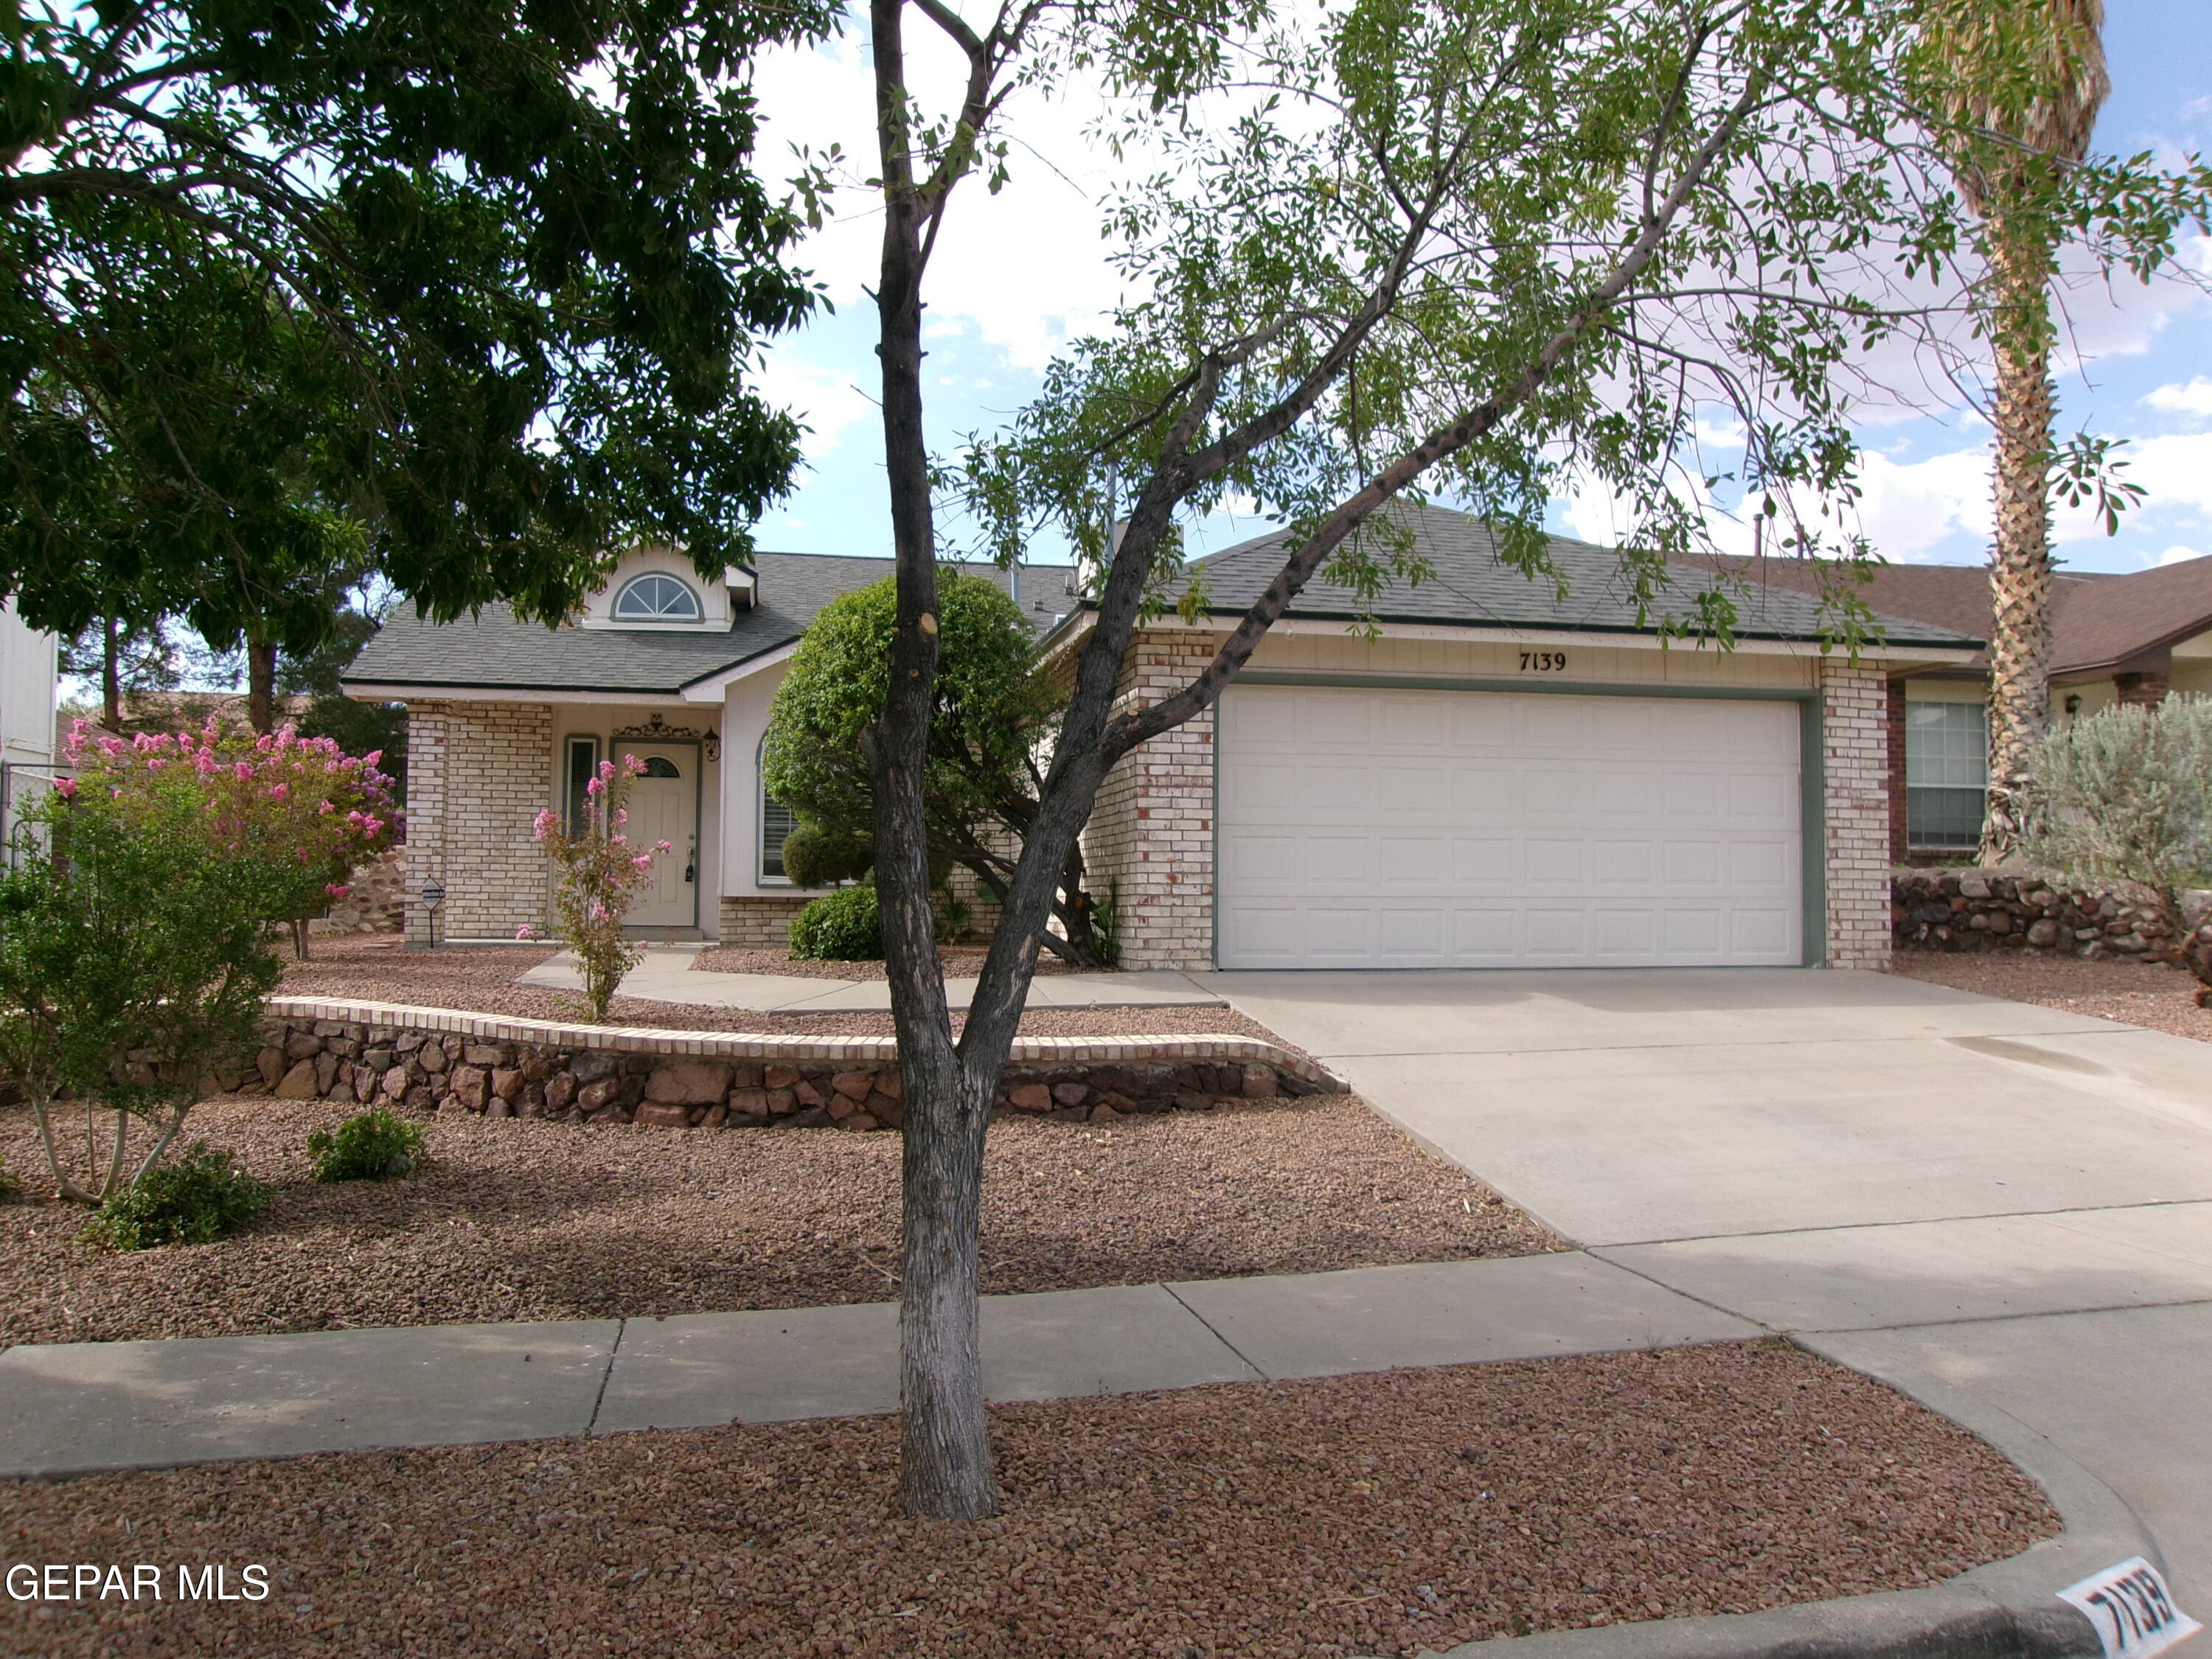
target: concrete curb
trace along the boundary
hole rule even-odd
[[[1894,1361],[1849,1336],[1794,1338],[1810,1352],[1875,1378],[1961,1426],[2000,1452],[2042,1488],[2063,1522],[2060,1536],[1929,1588],[1814,1602],[1750,1613],[1660,1620],[1465,1644],[1428,1659],[1492,1659],[1510,1650],[1517,1659],[2103,1659],[2103,1646],[2089,1620],[2056,1593],[2094,1572],[2139,1555],[2164,1568],[2162,1557],[2147,1529],[2121,1498],[2057,1447],[2008,1414],[1938,1379]]]

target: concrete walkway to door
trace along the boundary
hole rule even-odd
[[[2187,1607],[2212,1601],[2212,1047],[2170,1036],[1882,975],[1783,969],[1524,972],[1222,973],[1193,978],[1328,1064],[1380,1110],[1596,1255],[1719,1310],[1794,1333],[1840,1358],[1899,1358],[1978,1395],[2049,1437],[2135,1504],[2165,1546]]]

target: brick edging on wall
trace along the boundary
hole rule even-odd
[[[417,1109],[465,1109],[495,1116],[544,1116],[694,1126],[828,1122],[852,1129],[899,1126],[902,1095],[896,1039],[689,1031],[572,1024],[351,1000],[276,997],[267,1000],[264,1050],[237,1081],[246,1092],[407,1104]],[[1024,1037],[1015,1040],[998,1097],[1000,1107],[1071,1119],[1212,1106],[1219,1097],[1343,1092],[1346,1085],[1312,1060],[1272,1042],[1226,1033],[1150,1038]]]

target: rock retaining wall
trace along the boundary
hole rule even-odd
[[[793,1038],[571,1025],[364,1002],[272,998],[261,1049],[252,1063],[217,1079],[240,1092],[508,1116],[703,1127],[831,1126],[860,1131],[902,1127],[902,1085],[893,1040]],[[1142,1040],[1018,1039],[997,1097],[999,1108],[1069,1121],[1108,1120],[1131,1113],[1213,1109],[1221,1100],[1342,1091],[1344,1085],[1306,1057],[1257,1039],[1225,1036]]]
[[[1897,945],[1956,952],[2024,951],[2087,957],[2141,957],[2169,943],[2169,931],[2142,890],[2088,888],[2053,872],[2028,870],[1898,868],[1892,877],[1894,938]],[[2212,946],[2212,922],[2205,910],[2212,894],[2190,894],[2187,913],[2197,924],[2196,940]]]

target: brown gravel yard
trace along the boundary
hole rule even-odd
[[[516,977],[555,954],[541,947],[483,945],[406,951],[384,940],[319,940],[308,963],[288,961],[280,994],[371,1000],[421,1006],[460,1008],[511,1017],[556,1020],[577,1019],[577,998],[570,993],[515,984]],[[683,1030],[738,1031],[769,1035],[889,1036],[896,1034],[888,1012],[771,1013],[616,997],[611,1013],[615,1024]],[[1022,1035],[1036,1036],[1242,1035],[1281,1042],[1273,1032],[1226,1008],[1166,1006],[1029,1011],[1023,1018]]]
[[[82,1214],[48,1200],[0,1203],[0,1341],[100,1340],[416,1324],[639,1316],[887,1300],[895,1295],[898,1136],[816,1129],[682,1130],[441,1115],[432,1123],[425,1164],[396,1182],[323,1184],[310,1180],[302,1145],[308,1132],[356,1110],[326,1103],[224,1098],[197,1110],[186,1133],[228,1148],[277,1191],[252,1230],[215,1243],[106,1256],[73,1242]],[[1536,1253],[1562,1243],[1471,1178],[1414,1145],[1354,1098],[1318,1098],[1135,1117],[1107,1127],[1002,1117],[988,1140],[983,1248],[987,1292],[1012,1292]],[[29,1186],[40,1164],[28,1111],[0,1109],[0,1156]]]
[[[1006,1511],[988,1522],[920,1526],[893,1515],[894,1424],[877,1418],[211,1467],[0,1487],[0,1549],[12,1560],[160,1564],[265,1564],[272,1594],[260,1604],[0,1605],[0,1646],[21,1654],[445,1655],[901,1656],[1024,1659],[1405,1655],[1510,1633],[1765,1607],[1932,1583],[2053,1535],[2057,1522],[2033,1486],[1986,1446],[1877,1383],[1775,1342],[1004,1406],[993,1411]]]
[[[1893,972],[1971,992],[2110,1019],[2204,1042],[2212,1042],[2212,1011],[2195,1006],[2196,981],[2189,975],[2163,964],[2116,958],[2096,961],[2014,953],[1969,954],[1900,949],[1893,955]]]

